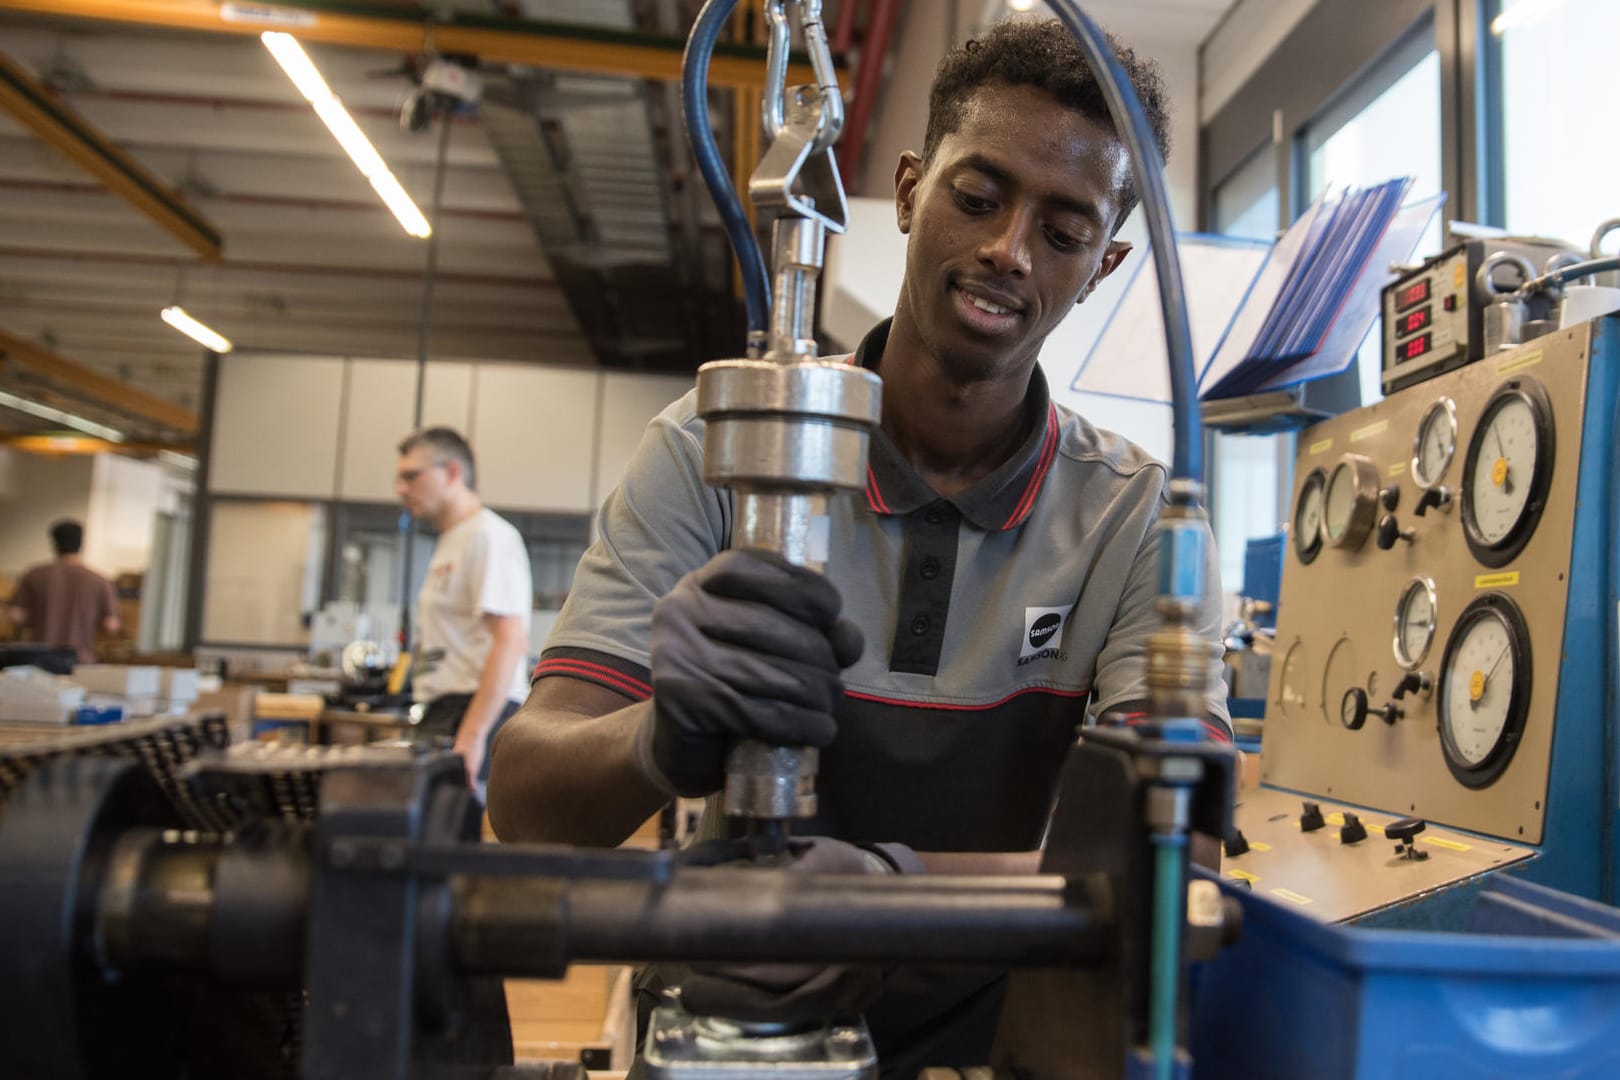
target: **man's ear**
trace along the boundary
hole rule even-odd
[[[915,193],[924,171],[922,159],[913,151],[903,151],[900,156],[895,175],[895,200],[898,230],[903,234],[909,234],[914,208]]]
[[[1100,261],[1098,269],[1077,298],[1076,305],[1087,299],[1098,285],[1118,268],[1132,250],[1132,245],[1128,242],[1110,241]]]

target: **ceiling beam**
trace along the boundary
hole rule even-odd
[[[196,436],[201,427],[196,413],[62,356],[45,347],[0,330],[0,364],[14,366],[45,378],[61,387],[75,391],[103,406],[166,426],[186,435]]]
[[[682,38],[516,18],[446,12],[433,19],[420,9],[311,0],[276,3],[224,4],[214,0],[0,0],[0,9],[118,23],[254,36],[269,29],[289,32],[301,40],[408,53],[472,54],[487,62],[523,64],[551,70],[678,81],[685,42]],[[710,83],[718,87],[759,84],[764,72],[765,49],[757,46],[718,44],[710,65]],[[810,65],[797,55],[787,72],[788,85],[816,82]]]
[[[114,453],[138,457],[146,457],[165,452],[192,455],[197,450],[192,443],[144,443],[114,442],[86,436],[21,434],[0,434],[0,445],[48,457],[102,453]]]
[[[179,192],[118,147],[111,140],[59,100],[47,87],[22,67],[0,53],[0,106],[41,140],[79,166],[204,259],[211,261],[221,257],[222,242],[219,230],[188,204]]]

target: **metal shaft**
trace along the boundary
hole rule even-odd
[[[1110,955],[1116,930],[1098,913],[1103,905],[1087,894],[1076,897],[1065,879],[1051,876],[887,878],[794,874],[782,871],[738,868],[683,872],[667,885],[613,881],[574,881],[562,895],[541,882],[519,879],[469,879],[458,888],[454,924],[454,964],[465,973],[554,976],[562,962],[753,961],[892,964],[915,963],[1041,967],[1086,964]],[[539,936],[538,929],[549,921],[557,936]]]

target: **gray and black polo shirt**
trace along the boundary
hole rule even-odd
[[[1029,435],[1013,456],[992,474],[951,498],[936,495],[882,432],[873,434],[865,495],[832,501],[828,571],[867,642],[864,657],[846,672],[837,740],[820,754],[819,819],[801,831],[862,841],[896,841],[932,851],[1023,850],[1039,847],[1063,762],[1089,707],[1093,715],[1146,701],[1144,659],[1147,636],[1157,628],[1154,526],[1167,490],[1167,468],[1134,445],[1051,402],[1043,373],[1035,368],[1026,401]],[[732,521],[731,495],[702,482],[703,422],[696,416],[694,391],[652,420],[619,486],[602,507],[599,539],[585,555],[534,676],[583,678],[638,700],[650,695],[648,640],[652,605],[682,577],[728,546]],[[867,335],[853,359],[875,369],[889,332],[887,320]],[[1211,543],[1206,633],[1218,635],[1218,566]],[[1209,700],[1211,734],[1229,739],[1223,688]]]

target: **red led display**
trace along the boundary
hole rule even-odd
[[[1423,334],[1403,344],[1399,348],[1400,353],[1403,360],[1411,360],[1422,356],[1431,350],[1431,335]]]
[[[1428,305],[1400,317],[1398,324],[1398,333],[1403,336],[1427,328],[1431,322],[1431,309]]]
[[[1395,297],[1395,309],[1399,312],[1430,299],[1430,281],[1427,277],[1398,290]]]

